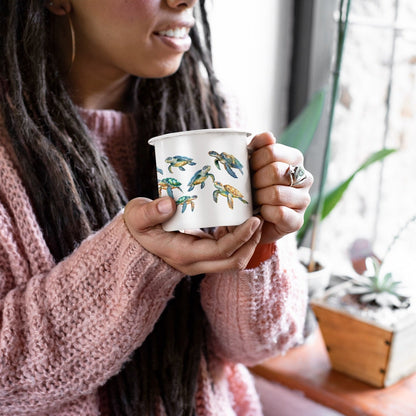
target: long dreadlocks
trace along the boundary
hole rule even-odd
[[[82,240],[108,222],[126,202],[126,197],[117,178],[107,160],[94,145],[89,132],[68,94],[53,53],[52,41],[48,32],[51,22],[43,0],[2,0],[0,4],[0,76],[0,110],[11,140],[11,148],[47,243],[56,261],[68,255]],[[170,301],[152,332],[119,373],[105,385],[114,416],[154,415],[156,401],[161,400],[169,416],[192,415],[195,411],[194,397],[200,360],[204,350],[204,315],[198,299],[200,277],[185,279],[176,287],[174,299]],[[155,179],[148,179],[143,173],[154,169],[153,149],[146,142],[152,136],[175,131],[225,126],[223,100],[217,92],[216,81],[212,68],[210,50],[210,35],[204,0],[200,0],[197,11],[202,24],[191,31],[193,46],[184,57],[181,67],[174,75],[164,79],[138,79],[132,76],[130,92],[126,100],[140,127],[139,177],[143,178],[136,193],[141,196],[156,197]]]

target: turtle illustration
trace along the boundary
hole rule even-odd
[[[205,181],[210,177],[214,182],[216,180],[213,174],[207,172],[209,172],[211,168],[209,165],[205,165],[202,169],[198,170],[193,176],[189,182],[187,186],[189,186],[189,187],[188,191],[192,191],[196,185],[201,185],[201,189],[203,189],[205,185]]]
[[[180,187],[182,184],[174,178],[164,178],[158,182],[159,195],[161,195],[162,190],[166,190],[168,195],[172,198],[173,198],[173,194],[172,189],[178,189],[182,192],[183,192],[181,188]]]
[[[215,151],[209,151],[208,154],[215,158],[215,164],[218,169],[220,169],[220,163],[223,163],[225,169],[232,177],[237,178],[236,173],[231,169],[238,169],[243,176],[243,166],[239,160],[234,156],[230,154],[223,152],[220,154]]]
[[[162,175],[163,175],[163,170],[159,168],[156,169],[157,173],[158,173]]]
[[[187,165],[187,164],[191,166],[196,164],[193,160],[193,159],[188,157],[177,155],[176,155],[172,157],[166,157],[165,162],[169,164],[168,169],[170,173],[174,173],[172,171],[172,167],[178,167],[181,171],[185,171],[184,167],[182,166]]]
[[[216,203],[217,203],[218,199],[218,195],[222,195],[226,197],[227,199],[228,204],[229,208],[233,209],[233,198],[236,198],[243,202],[244,204],[248,204],[248,202],[242,198],[244,197],[241,193],[241,192],[232,186],[227,184],[224,185],[217,181],[214,181],[214,185],[216,189],[213,193],[213,198]]]
[[[182,208],[181,213],[184,213],[188,205],[192,206],[191,207],[191,210],[194,211],[195,205],[195,204],[194,200],[197,199],[197,195],[191,195],[193,196],[186,195],[184,196],[182,196],[176,200],[176,204],[179,208],[180,205],[182,205]]]

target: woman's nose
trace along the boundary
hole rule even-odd
[[[167,3],[169,7],[174,8],[191,8],[196,4],[198,0],[167,0]]]

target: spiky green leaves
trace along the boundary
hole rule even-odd
[[[403,292],[402,282],[394,280],[393,276],[391,272],[385,273],[387,274],[382,273],[382,264],[376,257],[368,257],[366,261],[367,269],[367,274],[363,275],[358,275],[351,278],[352,285],[347,289],[349,294],[358,295],[360,302],[365,304],[373,302],[380,306],[389,307],[406,307],[408,304],[409,296]]]

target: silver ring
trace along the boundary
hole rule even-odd
[[[295,166],[289,165],[288,172],[289,170],[290,182],[290,186],[292,187],[298,185],[304,181],[307,177],[306,171],[302,165],[299,165]]]

